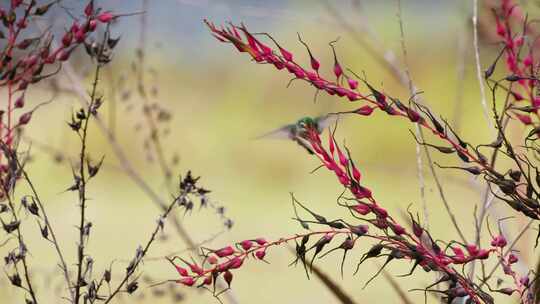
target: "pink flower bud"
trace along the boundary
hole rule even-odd
[[[352,168],[353,178],[358,182],[360,182],[361,176],[361,174],[359,170],[354,166]]]
[[[233,275],[230,271],[226,271],[224,275],[224,279],[230,288],[231,283],[233,279]]]
[[[473,256],[475,256],[477,255],[479,251],[478,247],[474,244],[468,244],[467,246],[466,244],[466,249],[469,254]]]
[[[311,66],[313,70],[318,71],[318,70],[320,66],[320,64],[318,60],[312,57],[311,58]]]
[[[59,61],[64,62],[68,60],[71,54],[74,49],[75,48],[70,48],[72,49],[63,49],[58,53],[58,57],[57,57]]]
[[[517,262],[519,261],[517,260],[519,260],[517,256],[512,253],[508,256],[508,262],[509,264],[513,264]]]
[[[293,54],[288,51],[280,47],[279,48],[280,52],[283,57],[286,61],[291,62],[293,59]]]
[[[188,262],[188,266],[189,266],[191,271],[194,273],[199,274],[197,275],[202,275],[204,272],[204,270],[196,264],[189,264]]]
[[[255,241],[258,245],[262,246],[268,243],[266,239],[262,238],[259,238],[255,239]]]
[[[519,114],[515,113],[516,117],[524,124],[527,125],[531,125],[532,123],[532,118],[528,115]]]
[[[364,204],[360,204],[350,207],[356,212],[362,215],[366,215],[370,213],[371,212],[371,208],[368,205]]]
[[[253,246],[253,242],[249,240],[245,240],[240,243],[240,244],[243,249],[243,250],[247,251],[248,250]]]
[[[511,93],[516,101],[520,101],[524,99],[524,97],[519,93],[515,92],[511,92]]]
[[[84,14],[88,17],[92,15],[93,15],[94,11],[94,2],[95,1],[91,0],[87,5],[84,10]]]
[[[188,271],[184,268],[181,267],[177,265],[174,265],[177,271],[180,275],[184,277],[188,276]]]
[[[266,252],[265,254],[265,249],[261,249],[261,250],[255,252],[255,256],[260,260],[263,260],[264,259]]]
[[[347,80],[350,88],[354,90],[355,89],[358,87],[358,81],[355,80],[351,78],[348,78]]]
[[[483,260],[488,259],[489,257],[490,251],[489,251],[485,249],[480,249],[477,255],[476,254],[476,258]]]
[[[74,36],[77,43],[81,43],[85,41],[86,37],[86,33],[82,28],[76,32]]]
[[[458,247],[451,247],[455,255],[460,257],[464,257],[464,253],[462,249]]]
[[[215,251],[214,252],[217,256],[221,258],[226,257],[231,255],[235,252],[233,247],[232,246],[228,246],[223,248],[222,248]]]
[[[178,283],[188,286],[193,286],[195,283],[196,282],[194,278],[190,277],[186,277],[176,281]]]
[[[104,12],[100,14],[97,17],[98,20],[103,23],[108,23],[112,21],[115,17],[111,12]]]
[[[243,259],[239,257],[236,257],[229,261],[228,269],[237,269],[241,267],[243,263],[244,260]]]
[[[502,37],[505,37],[506,33],[506,29],[504,25],[500,23],[498,23],[497,26],[497,34]]]
[[[25,103],[24,94],[22,94],[22,95],[18,97],[14,104],[15,108],[21,108],[23,107]]]
[[[206,260],[209,264],[213,264],[211,265],[217,264],[218,260],[216,256],[213,255],[209,256]]]
[[[88,26],[88,30],[91,32],[95,31],[95,30],[97,27],[97,21],[94,19],[93,19],[89,21]]]
[[[492,239],[491,244],[494,247],[499,247],[501,248],[506,246],[507,244],[507,242],[504,236],[500,235],[497,235]]]
[[[70,31],[69,31],[65,33],[62,39],[62,43],[64,47],[68,47],[71,43],[73,39],[73,33]]]
[[[336,61],[333,69],[334,73],[338,79],[343,73],[343,71],[339,63]]]
[[[28,124],[32,117],[32,113],[34,112],[27,112],[20,116],[18,125],[24,125]]]
[[[367,116],[371,115],[373,111],[373,108],[367,105],[364,106],[356,110],[355,109],[355,113],[362,115]]]
[[[405,233],[406,232],[405,228],[397,224],[396,224],[392,226],[392,229],[396,235],[401,235]]]
[[[532,54],[527,55],[524,59],[523,62],[523,63],[526,67],[530,67],[533,63],[533,59]]]

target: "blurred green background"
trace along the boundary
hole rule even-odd
[[[241,1],[153,0],[146,9],[147,29],[145,84],[157,90],[151,99],[172,114],[172,120],[159,130],[170,129],[170,135],[162,137],[165,153],[170,160],[177,151],[180,160],[174,176],[191,169],[211,191],[211,199],[226,207],[226,214],[234,220],[234,227],[204,246],[217,248],[229,243],[262,236],[273,240],[302,230],[291,218],[293,214],[289,192],[293,192],[300,201],[330,218],[349,216],[334,203],[341,190],[332,174],[323,170],[310,174],[320,163],[295,144],[277,140],[252,140],[257,136],[304,116],[353,109],[359,105],[322,94],[313,102],[314,89],[303,83],[295,82],[287,89],[288,75],[269,66],[258,66],[230,46],[218,42],[210,36],[202,21],[205,17],[219,24],[227,21],[244,22],[254,32],[269,32],[302,62],[308,63],[307,54],[296,38],[298,31],[322,63],[323,72],[330,76],[333,59],[328,42],[340,37],[337,49],[341,64],[359,73],[365,72],[369,80],[393,96],[408,100],[408,91],[394,79],[388,69],[376,61],[357,40],[360,36],[380,54],[391,51],[402,61],[396,1]],[[405,35],[412,78],[431,108],[457,125],[463,138],[474,143],[488,142],[492,139],[482,112],[474,65],[470,17],[473,5],[467,1],[407,1],[402,2]],[[94,223],[88,251],[96,261],[94,272],[97,277],[115,259],[116,275],[121,275],[136,247],[146,241],[160,212],[144,194],[121,170],[107,140],[95,125],[91,125],[90,151],[94,158],[106,155],[104,169],[89,187],[90,198],[88,217]],[[409,122],[376,112],[370,117],[347,117],[341,121],[336,136],[345,141],[364,176],[364,183],[372,189],[377,199],[399,219],[408,206],[412,212],[422,212],[414,141],[407,130],[414,128]],[[36,142],[32,148],[34,160],[29,166],[32,178],[45,201],[69,261],[75,262],[76,224],[79,218],[76,194],[61,192],[71,184],[71,170],[67,161],[57,164],[41,144],[72,157],[77,155],[77,140],[65,123],[79,105],[73,96],[64,95],[35,114],[26,134]],[[113,62],[102,79],[101,88],[106,97],[102,118],[109,122],[114,114],[116,135],[140,175],[166,200],[170,197],[157,162],[148,159],[144,146],[148,133],[141,110],[142,101],[136,92],[133,64],[140,34],[140,16],[122,18],[112,31],[122,37]],[[302,269],[286,266],[294,259],[286,248],[273,248],[267,255],[270,265],[252,260],[234,274],[233,291],[241,303],[336,303],[335,297],[316,279],[307,280]],[[360,304],[376,300],[388,303],[401,302],[382,275],[363,290],[363,285],[383,261],[365,263],[355,277],[352,273],[360,256],[369,248],[369,242],[360,242],[348,259],[345,278],[339,276],[339,253],[317,263]],[[52,247],[40,238],[36,223],[28,219],[24,225],[39,294],[50,297],[50,303],[58,303],[58,286],[62,286]],[[156,298],[156,289],[146,288],[152,283],[176,278],[176,274],[164,258],[144,262],[144,276],[150,277],[151,282],[143,282],[135,296],[116,302],[171,303],[170,290],[182,294],[188,303],[217,303],[210,293],[190,290],[182,286],[162,286],[168,295]],[[459,172],[438,170],[449,201],[469,239],[473,236],[473,209],[481,201],[479,182]],[[448,240],[456,236],[428,170],[424,168],[429,227],[436,238]],[[185,226],[196,241],[204,241],[223,229],[222,223],[213,212],[196,208],[192,215],[180,216]],[[151,249],[150,257],[158,257],[187,248],[170,226],[166,226],[164,238]],[[403,289],[420,288],[433,281],[433,276],[418,273],[415,277],[396,278]],[[100,1],[103,6],[122,12],[141,12],[141,1]],[[481,35],[483,64],[485,68],[497,55],[488,35]],[[0,303],[20,303],[21,297],[3,279]],[[52,94],[46,87],[33,90],[27,99],[38,103]],[[388,267],[390,274],[404,274],[411,265],[402,261]],[[129,100],[122,102],[119,78],[126,78],[126,91],[132,92]],[[84,73],[92,70],[86,59],[77,59],[77,71]],[[447,165],[460,164],[456,158],[434,158]],[[518,230],[523,223],[514,219],[510,224],[510,231]],[[410,293],[415,301],[423,301],[423,293]],[[69,6],[76,11],[78,1],[68,1]],[[523,130],[517,127],[512,130],[518,137]],[[357,33],[343,28],[348,23]],[[509,211],[501,206],[499,216]],[[521,251],[525,259],[529,252]]]

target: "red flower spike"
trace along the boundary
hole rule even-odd
[[[519,260],[517,256],[512,253],[508,256],[508,262],[509,264],[513,264],[517,262],[519,261],[517,260]]]

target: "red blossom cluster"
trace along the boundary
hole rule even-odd
[[[268,248],[290,242],[296,242],[296,263],[301,262],[308,274],[314,260],[336,250],[343,250],[342,273],[347,251],[354,249],[358,238],[370,239],[375,242],[358,262],[358,268],[368,258],[387,257],[384,266],[394,260],[406,260],[414,263],[409,275],[419,266],[426,272],[439,272],[439,279],[423,290],[443,294],[448,303],[458,298],[466,299],[465,303],[494,303],[494,298],[484,289],[491,277],[486,277],[479,283],[465,272],[465,265],[497,256],[505,274],[512,279],[514,285],[495,289],[489,287],[489,291],[507,295],[518,294],[521,303],[533,303],[534,297],[530,275],[522,275],[512,268],[519,260],[509,246],[506,238],[500,233],[491,237],[490,247],[482,248],[478,244],[454,241],[446,242],[436,240],[410,212],[410,222],[406,226],[400,223],[375,199],[371,190],[363,184],[361,172],[352,159],[348,149],[339,145],[333,133],[329,129],[327,145],[323,143],[320,130],[315,126],[307,126],[301,137],[309,143],[314,154],[325,168],[334,173],[338,181],[353,197],[346,197],[343,193],[338,199],[338,204],[346,208],[355,219],[368,225],[354,223],[341,219],[330,220],[310,210],[293,198],[296,219],[306,230],[311,225],[323,226],[324,230],[315,230],[270,242],[263,239],[247,240],[217,250],[202,249],[203,262],[199,264],[190,262],[178,257],[170,260],[180,275],[176,282],[189,286],[210,288],[217,278],[222,276],[230,286],[233,276],[233,271],[241,267],[249,257],[263,261]],[[514,153],[500,125],[498,139],[493,143],[473,146],[463,140],[444,119],[436,116],[425,106],[411,101],[407,104],[378,90],[352,72],[346,72],[339,61],[333,44],[334,65],[332,69],[336,81],[329,81],[320,74],[321,65],[304,41],[298,39],[306,47],[310,60],[310,68],[305,67],[295,61],[292,53],[280,45],[268,33],[256,34],[251,32],[243,25],[238,26],[230,24],[226,27],[219,27],[205,20],[211,32],[219,41],[233,44],[238,51],[248,53],[258,64],[269,64],[280,70],[286,71],[296,79],[304,80],[321,92],[347,98],[350,102],[363,101],[368,103],[352,111],[341,112],[369,116],[377,109],[391,116],[402,117],[428,130],[448,145],[442,146],[422,142],[417,138],[418,143],[432,148],[444,154],[455,154],[467,166],[455,167],[477,176],[482,175],[489,185],[496,185],[501,192],[494,195],[522,214],[534,220],[539,220],[540,210],[538,189],[532,184],[531,167],[524,171],[519,161],[526,162]],[[526,125],[535,125],[530,114],[538,115],[540,98],[536,97],[537,85],[535,60],[532,47],[524,60],[520,58],[520,52],[526,40],[524,34],[516,36],[510,24],[511,17],[523,20],[522,12],[509,0],[503,0],[497,16],[497,32],[506,44],[503,50],[508,68],[513,74],[503,79],[510,84],[506,91],[514,99],[505,105],[504,112],[509,111]],[[507,156],[516,161],[518,167],[501,173],[479,148],[490,148],[499,151],[503,145],[507,147]],[[497,61],[486,72],[486,80],[496,84],[492,88],[494,94],[499,83],[490,79]],[[296,206],[300,206],[312,219],[302,219],[298,215]],[[268,37],[276,47],[272,47],[259,39],[257,35]],[[528,99],[531,106],[519,107],[515,104]],[[359,85],[360,81],[365,85],[365,93]],[[536,180],[540,182],[540,176],[536,169]],[[431,288],[444,282],[444,287]],[[499,120],[497,111],[494,106],[495,117]],[[176,258],[185,265],[175,263]],[[310,263],[308,253],[312,253]],[[378,275],[380,270],[368,282]]]
[[[61,63],[69,59],[73,51],[79,46],[87,43],[89,37],[96,29],[99,23],[107,24],[116,17],[110,12],[103,12],[98,8],[94,7],[94,1],[89,1],[85,8],[83,18],[72,22],[59,41],[56,47],[53,46],[54,36],[49,33],[34,37],[30,36],[32,31],[28,29],[34,20],[47,14],[56,3],[55,1],[40,5],[35,0],[29,1],[11,0],[7,7],[0,7],[0,41],[4,41],[4,46],[0,53],[0,87],[6,88],[5,106],[0,109],[0,137],[4,146],[0,158],[0,177],[8,180],[8,165],[4,156],[5,149],[12,149],[16,140],[17,130],[28,124],[39,105],[31,109],[27,109],[25,99],[29,86],[37,83],[57,73],[61,67]],[[53,72],[47,72],[49,66],[55,67]]]
[[[538,42],[536,38],[531,40],[530,37],[535,36],[535,32],[519,6],[513,0],[502,0],[499,10],[495,12],[496,26],[496,31],[504,46],[503,51],[507,70],[513,74],[504,78],[512,82],[517,82],[517,86],[512,84],[508,90],[511,98],[508,107],[513,109],[512,113],[521,122],[526,125],[538,126],[538,121],[540,105],[540,96],[538,96],[538,88],[539,82],[536,76],[538,65],[538,54],[534,54],[538,47]],[[486,72],[488,77],[493,72],[494,66]],[[518,31],[514,30],[518,25],[521,29]]]

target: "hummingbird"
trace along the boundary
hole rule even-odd
[[[308,132],[311,130],[315,130],[320,135],[328,126],[337,121],[339,115],[335,114],[327,114],[315,118],[307,116],[300,119],[297,122],[283,126],[277,129],[258,137],[259,138],[264,138],[285,139],[292,140],[305,149],[311,154],[314,154],[310,144],[307,138]]]

